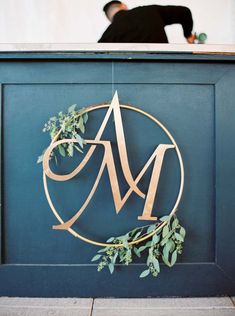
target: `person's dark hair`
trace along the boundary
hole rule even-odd
[[[105,13],[107,17],[107,13],[110,7],[115,4],[120,4],[123,2],[119,1],[112,1],[108,2],[103,8],[103,10]]]

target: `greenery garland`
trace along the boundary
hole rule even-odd
[[[52,141],[58,133],[59,135],[57,140],[68,139],[74,138],[77,139],[79,147],[74,143],[66,143],[58,145],[58,150],[57,150],[62,157],[68,156],[73,158],[74,150],[75,148],[79,153],[83,153],[83,148],[85,144],[85,141],[81,135],[85,133],[85,126],[88,120],[88,113],[85,112],[83,108],[79,110],[76,110],[77,104],[72,104],[74,105],[69,106],[67,113],[63,113],[62,111],[58,113],[58,117],[54,116],[49,119],[47,123],[46,122],[42,131],[45,132],[49,132]],[[37,163],[41,163],[43,161],[43,157],[45,150],[44,150],[37,160]],[[53,151],[50,158],[54,158],[56,163],[58,163],[57,156]]]
[[[160,272],[160,260],[170,268],[176,263],[178,255],[182,254],[184,240],[186,233],[185,229],[181,226],[177,217],[174,215],[161,217],[156,223],[135,228],[124,235],[116,237],[110,237],[106,242],[115,246],[108,246],[99,250],[97,254],[90,260],[93,262],[100,260],[96,270],[101,271],[107,266],[111,274],[113,273],[117,264],[121,264],[128,265],[134,261],[135,257],[139,258],[147,255],[146,264],[146,269],[140,275],[140,279],[151,275],[156,278]],[[52,152],[51,156],[58,164],[57,153],[64,157],[73,157],[75,148],[79,153],[83,153],[82,149],[86,143],[81,134],[85,134],[85,126],[88,120],[88,115],[83,108],[76,111],[76,104],[72,104],[68,109],[67,113],[59,112],[57,117],[51,117],[44,126],[43,132],[49,132],[52,141],[58,135],[57,140],[76,138],[77,139],[79,147],[74,143],[64,144],[59,145],[56,152]],[[146,242],[142,242],[131,245],[130,243],[150,234],[151,235]],[[42,163],[44,152],[38,158],[37,163]]]
[[[100,271],[107,266],[111,274],[114,272],[115,264],[118,263],[129,265],[134,259],[134,257],[140,257],[147,254],[146,268],[140,275],[140,279],[150,275],[157,277],[160,272],[160,260],[169,267],[171,267],[176,263],[178,255],[182,253],[184,240],[186,233],[185,229],[180,225],[177,217],[174,214],[172,217],[168,216],[164,216],[154,224],[135,228],[126,234],[118,237],[112,237],[107,240],[108,243],[113,243],[115,247],[106,247],[99,250],[97,255],[92,258],[92,261],[96,261],[100,260],[97,270]],[[129,243],[147,235],[155,231],[157,232],[150,237],[146,243],[141,242],[140,244],[130,245]],[[167,223],[163,226],[164,221]],[[120,247],[116,246],[121,243]]]

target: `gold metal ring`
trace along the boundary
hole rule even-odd
[[[175,203],[169,215],[171,217],[176,212],[182,196],[184,185],[184,167],[182,157],[180,151],[176,142],[173,137],[169,131],[160,121],[150,114],[140,109],[130,105],[120,105],[121,108],[131,110],[141,114],[147,117],[153,121],[162,128],[169,138],[174,146],[176,151],[179,162],[180,168],[180,173],[181,177],[180,186],[177,198]],[[73,229],[68,227],[68,231],[74,236],[86,242],[97,246],[104,247],[122,247],[124,244],[118,244],[104,243],[89,239],[83,236],[82,236]],[[52,203],[48,189],[47,181],[47,177],[45,171],[43,171],[43,183],[46,196],[48,202],[51,209],[55,216],[61,224],[65,224],[63,220],[60,216]],[[153,231],[145,236],[130,242],[127,244],[132,245],[137,244],[150,238],[163,227],[167,224],[167,221],[164,221]],[[103,104],[87,107],[83,112],[83,114],[96,110],[106,108],[110,106],[109,104]],[[55,136],[50,145],[52,145],[61,133],[61,129],[56,136]]]

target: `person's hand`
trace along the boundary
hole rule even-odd
[[[190,36],[186,38],[188,43],[191,44],[193,44],[196,38],[196,34],[194,33],[195,34],[191,34]]]

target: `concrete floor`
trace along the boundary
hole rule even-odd
[[[229,297],[195,298],[171,298],[137,299],[95,299],[89,298],[85,299],[73,298],[44,298],[18,298],[0,297],[0,316],[74,316],[146,316],[204,316],[235,316],[235,297]]]

